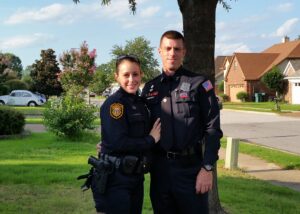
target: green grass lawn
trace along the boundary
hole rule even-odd
[[[78,142],[72,142],[64,139],[58,138],[51,134],[47,133],[33,133],[32,135],[22,138],[13,138],[0,141],[0,149],[1,153],[0,160],[0,213],[20,213],[24,214],[41,213],[45,214],[49,213],[95,213],[93,206],[92,196],[90,190],[82,194],[80,187],[83,181],[77,181],[76,177],[81,174],[86,173],[90,167],[87,163],[87,159],[89,155],[95,155],[95,145],[99,140],[99,136],[89,134],[85,138]],[[223,169],[223,161],[219,161],[218,175],[220,199],[224,207],[233,214],[241,214],[253,213],[257,214],[274,213],[300,213],[300,193],[283,187],[278,187],[266,182],[254,179],[238,170],[232,171]],[[149,197],[149,176],[146,175],[144,207],[143,213],[152,213]]]
[[[45,108],[46,107],[28,107],[27,107],[14,106],[10,108],[13,108],[21,112],[25,115],[40,116],[42,115]]]
[[[252,111],[273,112],[274,106],[275,106],[274,102],[261,102],[257,103],[253,102],[242,102],[238,103],[232,102],[224,102],[223,104],[223,108],[226,109],[248,110]],[[283,103],[280,103],[281,110],[284,112],[295,111],[300,111],[300,105],[295,105]]]
[[[285,169],[296,169],[300,170],[300,156],[277,150],[268,148],[261,146],[253,144],[240,141],[239,148],[239,152],[258,157],[267,161],[270,162],[274,163],[280,166]],[[221,146],[226,149],[226,138],[223,138],[221,142]]]
[[[25,120],[26,124],[43,124],[43,117],[26,117]],[[94,122],[93,124],[96,125],[100,125],[100,118],[97,118]]]

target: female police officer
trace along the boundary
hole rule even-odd
[[[150,131],[149,111],[139,96],[137,92],[141,83],[142,73],[140,66],[140,61],[135,56],[129,55],[123,55],[117,58],[116,65],[115,79],[120,84],[120,89],[108,98],[103,104],[100,110],[101,124],[101,131],[102,139],[100,159],[105,159],[112,165],[114,170],[109,176],[104,194],[99,194],[95,188],[92,188],[97,212],[104,212],[107,214],[117,213],[115,214],[138,214],[142,212],[143,194],[144,169],[147,163],[145,161],[145,155],[153,145],[159,141],[160,137],[160,123],[158,118]]]

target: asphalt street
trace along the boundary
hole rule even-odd
[[[238,138],[244,141],[250,142],[281,150],[287,151],[293,153],[300,155],[300,117],[292,117],[280,116],[274,113],[267,113],[251,112],[241,111],[227,110],[225,109],[221,111],[221,127],[225,136],[229,137]]]
[[[239,111],[223,109],[221,112],[221,127],[225,136],[229,137],[238,138],[241,140],[262,145],[273,148],[286,151],[300,155],[300,117],[290,117],[280,116],[276,114],[272,113],[265,113],[253,112]],[[44,132],[45,128],[41,125],[35,124],[27,124],[24,128],[36,132]]]

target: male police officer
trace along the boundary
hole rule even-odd
[[[184,42],[184,38],[182,34],[176,31],[167,31],[161,36],[159,51],[162,60],[163,68],[163,73],[146,84],[142,94],[152,115],[152,122],[161,117],[161,139],[154,149],[153,165],[151,171],[151,199],[154,213],[165,214],[171,213],[173,214],[180,213],[191,214],[208,213],[208,191],[212,189],[212,183],[213,177],[212,173],[213,167],[218,158],[218,151],[222,134],[220,127],[220,114],[218,105],[211,82],[203,77],[182,67],[182,62],[186,52]]]

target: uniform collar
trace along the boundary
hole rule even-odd
[[[184,70],[182,66],[181,66],[175,71],[174,75],[170,76],[166,75],[163,69],[161,80],[161,82],[170,81],[175,81],[173,80],[177,81],[181,78],[180,77],[184,72]]]
[[[122,94],[122,95],[131,99],[134,100],[138,99],[139,95],[138,97],[138,92],[135,94],[131,94],[127,92],[121,87],[120,87],[118,91],[118,93]]]

